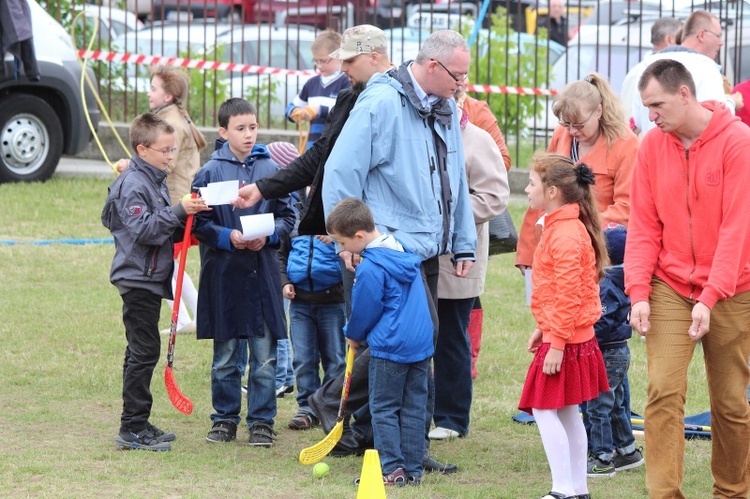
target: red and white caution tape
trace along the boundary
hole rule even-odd
[[[91,51],[80,49],[79,56],[83,59],[151,65],[160,65],[175,66],[193,69],[200,69],[222,71],[229,71],[245,73],[299,76],[315,76],[317,72],[305,70],[292,70],[261,66],[223,62],[160,56],[153,56],[125,53],[120,53],[95,50]]]
[[[510,94],[523,95],[548,96],[552,96],[558,93],[555,89],[550,89],[530,88],[522,87],[487,85],[471,84],[467,86],[467,92],[490,93]]]
[[[161,56],[152,56],[96,50],[86,50],[82,49],[78,51],[80,58],[111,62],[117,62],[150,65],[161,65],[174,66],[186,68],[259,74],[267,74],[297,76],[315,76],[317,72],[306,70],[292,70],[261,66],[214,61]],[[506,86],[473,84],[467,86],[467,91],[481,93],[509,94],[537,96],[552,96],[557,94],[556,90],[548,89]]]

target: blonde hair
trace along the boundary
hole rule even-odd
[[[168,66],[152,66],[150,70],[152,77],[157,77],[161,80],[163,89],[165,93],[173,97],[173,102],[177,107],[181,115],[187,122],[196,146],[200,150],[206,147],[207,143],[204,136],[197,128],[192,121],[182,102],[188,99],[189,78],[186,72],[176,67]]]
[[[599,121],[599,131],[604,135],[609,146],[613,145],[617,139],[626,136],[632,132],[627,125],[624,110],[617,96],[606,79],[597,73],[590,73],[582,80],[575,81],[567,84],[555,99],[552,107],[554,115],[563,121],[580,122],[586,119],[588,114],[598,106],[602,105],[602,115]],[[562,119],[563,115],[568,119]]]
[[[318,35],[311,44],[310,50],[313,52],[320,50],[328,54],[338,49],[341,45],[342,35],[339,33],[330,29],[327,29]]]
[[[597,281],[600,281],[604,276],[604,268],[609,264],[609,260],[600,220],[599,213],[590,185],[594,184],[594,174],[588,166],[582,163],[577,165],[568,157],[561,155],[538,152],[531,157],[530,169],[540,176],[542,183],[545,187],[556,187],[560,193],[562,200],[565,204],[578,203],[580,209],[579,219],[585,227],[595,252]]]

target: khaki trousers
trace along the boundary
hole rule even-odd
[[[688,329],[692,323],[691,312],[696,302],[680,296],[660,279],[656,278],[652,281],[653,289],[650,299],[651,317],[651,330],[645,335],[648,367],[648,402],[645,410],[646,462],[646,483],[650,498],[686,498],[681,491],[684,459],[684,408],[687,386],[687,370],[697,344],[688,337]],[[710,401],[712,436],[712,452],[711,467],[714,479],[713,496],[719,498],[747,498],[750,491],[750,409],[745,394],[750,377],[747,360],[750,353],[750,292],[743,292],[729,300],[717,302],[711,313],[709,331],[702,339]]]

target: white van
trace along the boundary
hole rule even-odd
[[[10,54],[3,54],[6,73],[5,79],[0,79],[0,182],[15,181],[44,181],[53,174],[62,154],[74,155],[81,152],[87,148],[92,137],[86,118],[86,113],[81,94],[81,70],[69,34],[33,0],[27,0],[31,11],[34,46],[41,76],[39,81],[31,82],[21,70],[15,79],[14,59]],[[93,94],[85,84],[85,97],[92,123],[97,128],[100,114]],[[91,68],[87,69],[92,82],[97,83]]]

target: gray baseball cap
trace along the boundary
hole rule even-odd
[[[386,49],[387,45],[386,34],[380,29],[372,25],[364,24],[347,29],[343,34],[341,44],[339,49],[329,54],[329,57],[339,60],[346,60],[361,54],[367,54],[378,51],[375,49]]]

